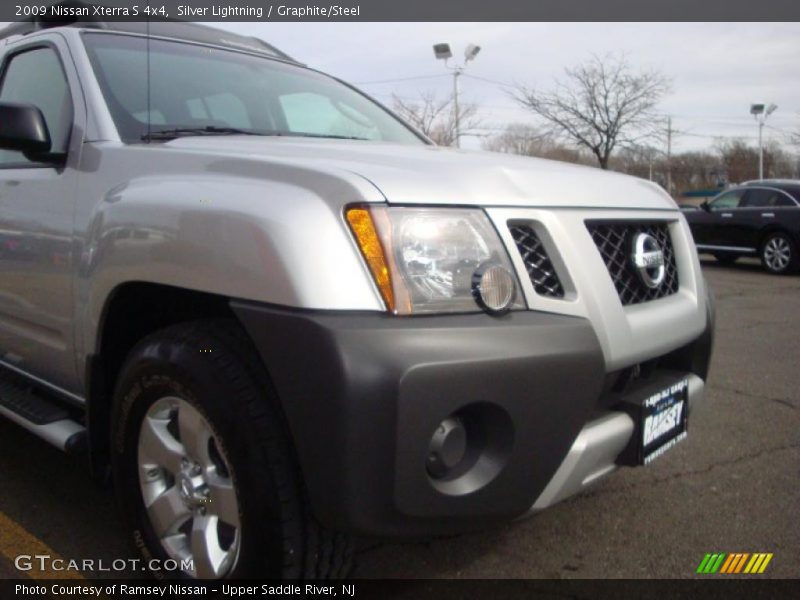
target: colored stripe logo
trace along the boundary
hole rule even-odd
[[[774,553],[707,553],[696,570],[697,574],[759,574],[764,573]]]

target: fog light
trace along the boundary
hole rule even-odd
[[[429,452],[427,462],[427,469],[430,476],[434,478],[442,478],[462,462],[466,454],[467,448],[467,431],[459,418],[449,417],[440,423],[432,437],[429,446]]]
[[[507,311],[513,302],[516,290],[513,276],[505,267],[495,264],[480,267],[473,275],[473,292],[476,300],[481,307],[488,311],[495,313],[501,313]]]

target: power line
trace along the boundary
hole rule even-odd
[[[726,115],[711,115],[707,114],[703,115],[698,114],[694,115],[676,113],[669,111],[671,112],[658,113],[665,117],[669,115],[679,118],[694,119],[701,119],[705,120],[712,119],[716,121],[739,121],[743,122],[754,123],[753,118],[748,116]],[[783,115],[784,118],[791,118],[787,115]]]
[[[395,98],[412,102],[419,102],[424,99],[417,97],[389,92],[370,92],[371,96],[387,98]],[[509,105],[493,104],[488,104],[481,102],[474,103],[480,108],[488,108],[498,110],[517,110],[525,113],[524,107],[507,104]]]
[[[765,125],[766,128],[777,132],[786,134],[791,135],[796,135],[799,133],[798,132],[785,129],[772,126],[769,125]]]
[[[502,86],[502,87],[515,88],[516,86],[507,83],[492,79],[488,78],[465,73],[464,76],[469,78],[478,80]]]
[[[682,136],[686,136],[693,137],[710,139],[723,138],[728,138],[730,137],[744,139],[757,139],[757,136],[749,135],[734,135],[716,134],[700,133],[696,133],[685,131],[681,131],[680,134]]]
[[[449,77],[449,74],[437,74],[439,75],[434,75],[414,76],[402,78],[379,80],[370,81],[352,82],[356,85],[365,85],[380,84],[401,82],[425,79],[429,79],[445,77]]]
[[[701,121],[710,124],[727,127],[744,126],[746,122],[751,122],[751,118],[747,116],[720,116],[709,119],[709,115],[691,115],[671,112],[663,114],[664,118],[669,117]],[[401,78],[358,82],[354,82],[355,85],[367,85],[393,83],[447,77],[447,73],[438,75],[427,75],[413,76]],[[462,73],[465,77],[501,86],[507,88],[516,88],[516,86],[502,81],[468,73]],[[524,107],[514,105],[486,104],[480,104],[485,107],[506,110],[519,110],[524,111]],[[411,101],[415,98],[393,94],[372,93],[376,96],[384,95],[386,97],[393,96]],[[767,126],[768,128],[785,133],[793,134],[794,132],[773,127]],[[720,135],[695,135],[695,137],[723,137]],[[749,136],[736,136],[740,137],[751,137]]]
[[[720,116],[709,119],[708,115],[699,115],[691,116],[686,114],[664,113],[665,118],[676,118],[699,121],[718,127],[744,127],[751,118],[744,116]],[[679,130],[669,127],[670,133],[694,138],[709,139],[734,138],[750,140],[757,139],[757,136],[749,135],[742,135],[699,133],[689,131]],[[357,85],[363,85],[393,83],[447,77],[448,73],[438,75],[424,75],[390,79],[361,82],[356,82]],[[512,89],[513,85],[497,80],[463,72],[462,76]],[[479,106],[491,109],[502,110],[519,110],[521,115],[526,112],[524,107],[514,105],[484,104],[479,102]],[[384,92],[376,92],[371,95],[389,98],[396,98],[412,102],[419,99],[415,97]],[[479,127],[471,128],[480,131],[503,132],[507,131],[507,127]],[[771,130],[792,137],[796,132],[768,125],[764,126]]]

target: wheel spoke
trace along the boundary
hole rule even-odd
[[[212,516],[199,516],[194,518],[191,536],[191,550],[196,576],[202,579],[218,578],[222,570],[224,560],[226,556],[226,552],[220,548],[217,532],[217,518]]]
[[[210,504],[208,508],[209,512],[219,517],[222,522],[237,528],[239,527],[239,516],[238,505],[235,490],[231,480],[214,475],[208,478],[208,483],[210,494]]]
[[[211,437],[211,433],[202,416],[197,410],[186,403],[182,403],[178,413],[178,427],[181,441],[187,454],[193,459],[205,467],[212,465],[208,448]]]
[[[180,497],[179,493],[175,487],[171,487],[157,497],[147,508],[151,523],[156,534],[160,539],[175,534],[179,527],[192,515]]]
[[[140,488],[149,521],[167,555],[177,560],[192,559],[194,565],[185,570],[186,574],[200,578],[219,578],[225,576],[236,562],[239,551],[240,527],[239,506],[231,468],[209,423],[197,407],[179,397],[167,396],[153,403],[142,421],[138,449]]]
[[[164,468],[173,474],[178,473],[181,467],[181,462],[184,457],[184,449],[180,442],[167,430],[168,420],[152,417],[146,417],[142,424],[139,443],[140,463],[144,466],[149,463],[153,463]]]
[[[788,267],[792,260],[792,249],[788,240],[782,237],[774,237],[766,242],[763,251],[763,259],[766,265],[773,271],[778,272],[782,272]]]

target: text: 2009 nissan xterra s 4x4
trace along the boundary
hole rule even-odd
[[[0,364],[0,413],[70,453],[87,449],[98,480],[110,474],[136,543],[145,557],[178,560],[189,577],[336,577],[349,570],[352,536],[432,536],[486,527],[550,506],[623,465],[645,464],[685,437],[693,407],[703,396],[712,340],[713,312],[689,230],[674,202],[654,184],[634,178],[551,161],[438,148],[378,103],[342,82],[305,67],[265,43],[198,25],[169,23],[144,23],[12,24],[0,37]]]

